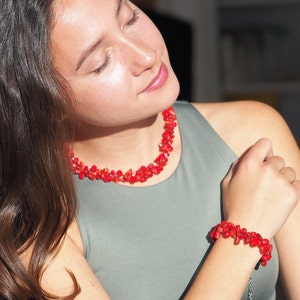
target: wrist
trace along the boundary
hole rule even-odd
[[[234,245],[239,245],[241,241],[243,244],[248,245],[252,248],[257,248],[261,256],[259,262],[262,266],[266,266],[268,262],[272,257],[271,253],[273,248],[268,239],[262,237],[259,233],[255,232],[248,232],[245,228],[241,228],[239,225],[235,225],[231,222],[223,221],[214,227],[210,233],[211,240],[214,242],[220,238],[226,238],[224,239],[232,238]]]

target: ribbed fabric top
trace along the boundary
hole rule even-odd
[[[75,179],[78,192],[79,204],[78,221],[84,244],[86,258],[95,273],[113,300],[175,300],[180,298],[188,288],[189,284],[201,266],[210,246],[208,235],[210,229],[222,220],[221,211],[220,184],[236,157],[232,151],[196,109],[187,102],[178,101],[174,104],[182,141],[182,154],[178,167],[168,179],[156,185],[145,187],[125,186],[97,181]],[[273,256],[267,267],[261,267],[252,273],[253,300],[268,300],[275,299],[275,286],[278,273],[278,258],[275,250]],[[247,299],[246,294],[243,299]]]

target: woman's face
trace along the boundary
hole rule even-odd
[[[67,81],[71,87],[75,100],[75,108],[78,120],[91,126],[102,127],[120,126],[138,121],[157,113],[167,107],[173,104],[178,94],[179,88],[177,79],[170,65],[166,46],[158,30],[145,14],[139,10],[130,2],[126,0],[56,0],[54,6],[54,23],[51,33],[51,43],[54,65],[58,71]]]

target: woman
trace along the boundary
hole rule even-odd
[[[19,11],[26,20],[28,32],[36,30],[41,32],[28,40],[45,38],[40,46],[45,52],[45,58],[33,47],[33,60],[44,64],[26,68],[30,75],[36,68],[46,78],[47,88],[53,83],[63,99],[67,97],[73,111],[66,111],[58,106],[58,110],[63,112],[59,119],[52,118],[51,128],[59,128],[60,123],[69,120],[76,123],[74,138],[68,140],[67,147],[79,201],[79,210],[71,225],[66,223],[50,254],[51,261],[41,259],[39,272],[32,286],[38,289],[40,284],[45,291],[61,298],[71,295],[77,299],[238,299],[275,299],[275,286],[279,267],[286,290],[292,300],[300,297],[297,279],[300,275],[300,241],[296,238],[300,230],[300,208],[298,202],[300,192],[299,173],[300,160],[298,148],[286,125],[277,113],[264,105],[252,102],[201,104],[190,105],[184,102],[175,103],[179,88],[176,77],[172,71],[163,39],[151,21],[128,0],[78,0],[34,1],[24,4],[19,0],[12,2],[16,6],[11,10],[12,1],[6,0],[7,6],[3,16],[14,16],[11,11]],[[28,273],[32,272],[32,247],[36,243],[28,236],[20,245],[26,245],[21,257]],[[229,223],[221,223],[210,239],[209,232],[222,219],[244,227],[250,232],[259,232],[249,236]],[[54,199],[47,194],[46,202],[70,199],[71,195],[65,192]],[[250,238],[254,249],[246,245],[237,245],[237,236],[243,240]],[[229,227],[229,239],[217,233]],[[260,253],[254,243],[266,243]],[[12,31],[21,41],[25,33]],[[272,259],[269,241],[274,237]],[[61,219],[72,214],[66,214],[60,206]],[[40,297],[32,287],[30,297]],[[34,233],[42,236],[44,231],[39,227]],[[38,82],[33,84],[44,90],[44,85]],[[15,72],[25,72],[14,65]],[[36,19],[43,21],[35,26]],[[220,187],[222,181],[222,204]]]

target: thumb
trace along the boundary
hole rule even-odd
[[[266,138],[261,138],[254,144],[243,153],[239,160],[246,160],[249,158],[256,160],[258,162],[263,162],[269,157],[273,156],[273,146],[271,140]]]
[[[225,178],[224,177],[224,182],[225,184],[230,182],[237,172],[239,168],[240,164],[251,159],[252,160],[256,161],[257,163],[261,163],[265,161],[269,157],[273,156],[273,146],[271,140],[270,140],[266,138],[261,138],[263,139],[260,139],[246,150],[232,165]]]

